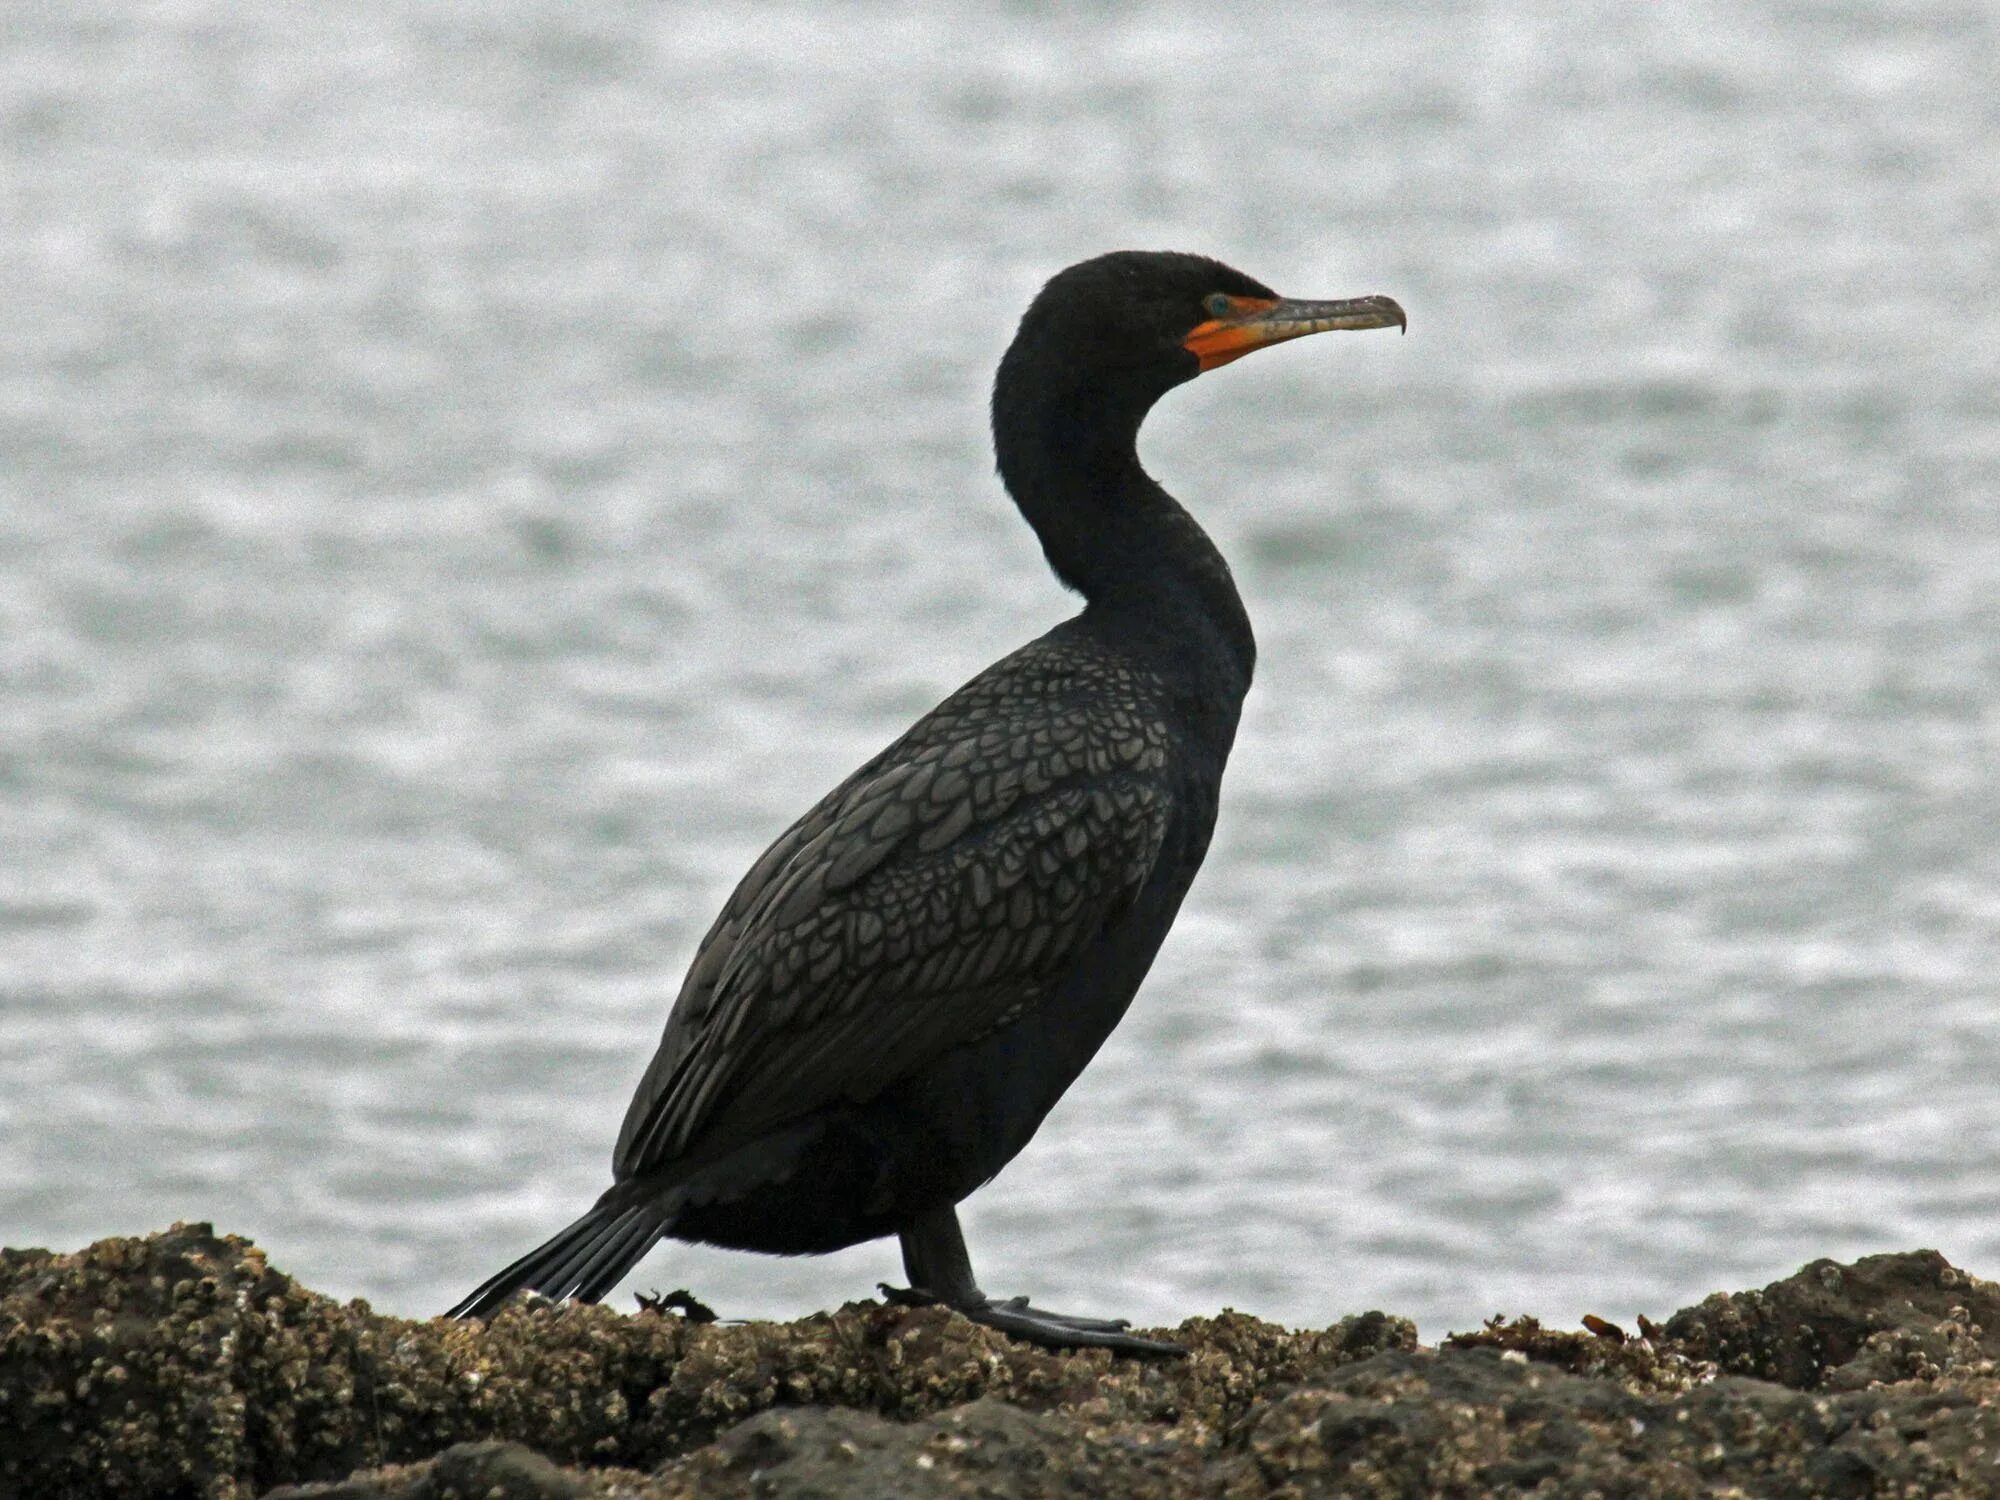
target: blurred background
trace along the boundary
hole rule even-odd
[[[1226,1305],[1315,1326],[1371,1306],[1415,1316],[1429,1338],[1495,1313],[1652,1315],[1831,1256],[1933,1245],[1972,1271],[2000,1275],[2000,91],[2000,22],[1985,4],[1321,3],[851,6],[375,0],[340,6],[75,3],[10,11],[0,76],[0,1240],[62,1247],[206,1217],[322,1290],[429,1314],[586,1207],[693,946],[736,877],[793,815],[963,678],[1072,610],[992,476],[983,400],[1026,300],[1061,265],[1113,247],[1204,250],[1294,295],[1394,294],[1411,331],[1291,344],[1171,396],[1143,451],[1233,558],[1263,650],[1208,867],[1128,1021],[1028,1150],[968,1211],[974,1259],[991,1290],[1159,1323]],[[889,1244],[801,1262],[664,1247],[630,1285],[689,1286],[729,1315],[791,1314],[862,1296],[901,1269]]]

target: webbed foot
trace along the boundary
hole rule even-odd
[[[971,1320],[1028,1342],[1052,1348],[1106,1348],[1118,1353],[1162,1357],[1182,1357],[1188,1352],[1180,1345],[1128,1333],[1129,1321],[1121,1319],[1102,1319],[1034,1308],[1024,1295],[997,1301],[983,1296],[973,1300],[953,1300],[916,1288],[895,1288],[882,1283],[880,1290],[891,1304],[908,1307],[946,1305]]]

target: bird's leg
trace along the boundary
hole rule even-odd
[[[908,1306],[944,1305],[975,1321],[1021,1339],[1054,1348],[1101,1347],[1128,1354],[1184,1355],[1182,1346],[1126,1333],[1128,1322],[1064,1314],[1031,1307],[1025,1295],[995,1302],[977,1287],[954,1208],[949,1206],[917,1215],[899,1233],[904,1265],[912,1285],[907,1290],[881,1286],[885,1297],[894,1304]]]
[[[885,1296],[894,1304],[910,1306],[944,1305],[955,1308],[984,1304],[988,1299],[976,1284],[954,1208],[948,1207],[915,1216],[899,1235],[904,1265],[912,1286],[906,1290],[882,1286]]]

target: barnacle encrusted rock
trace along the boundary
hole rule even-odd
[[[2000,1352],[2000,1286],[1958,1271],[1935,1251],[1867,1257],[1849,1266],[1818,1259],[1791,1277],[1758,1291],[1714,1295],[1668,1320],[1666,1335],[1727,1370],[1801,1388],[1862,1389],[1873,1383],[1931,1378],[1949,1372],[1991,1375]]]
[[[0,1251],[0,1499],[133,1496],[564,1500],[586,1497],[800,1496],[1703,1495],[1991,1494],[2000,1468],[2000,1290],[1924,1252],[1814,1265],[1761,1291],[1716,1296],[1634,1336],[1593,1319],[1588,1333],[1504,1320],[1422,1349],[1409,1322],[1373,1312],[1297,1333],[1233,1312],[1182,1324],[1185,1360],[1148,1362],[1024,1347],[945,1311],[860,1304],[786,1324],[700,1324],[654,1311],[630,1316],[602,1307],[515,1306],[485,1324],[398,1320],[316,1295],[273,1269],[250,1243],[195,1224],[64,1254]]]

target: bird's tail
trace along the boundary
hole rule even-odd
[[[531,1289],[558,1301],[568,1298],[593,1303],[609,1291],[639,1262],[666,1229],[670,1216],[659,1203],[629,1203],[608,1194],[585,1215],[483,1283],[445,1315],[452,1318],[484,1317],[520,1289]]]

